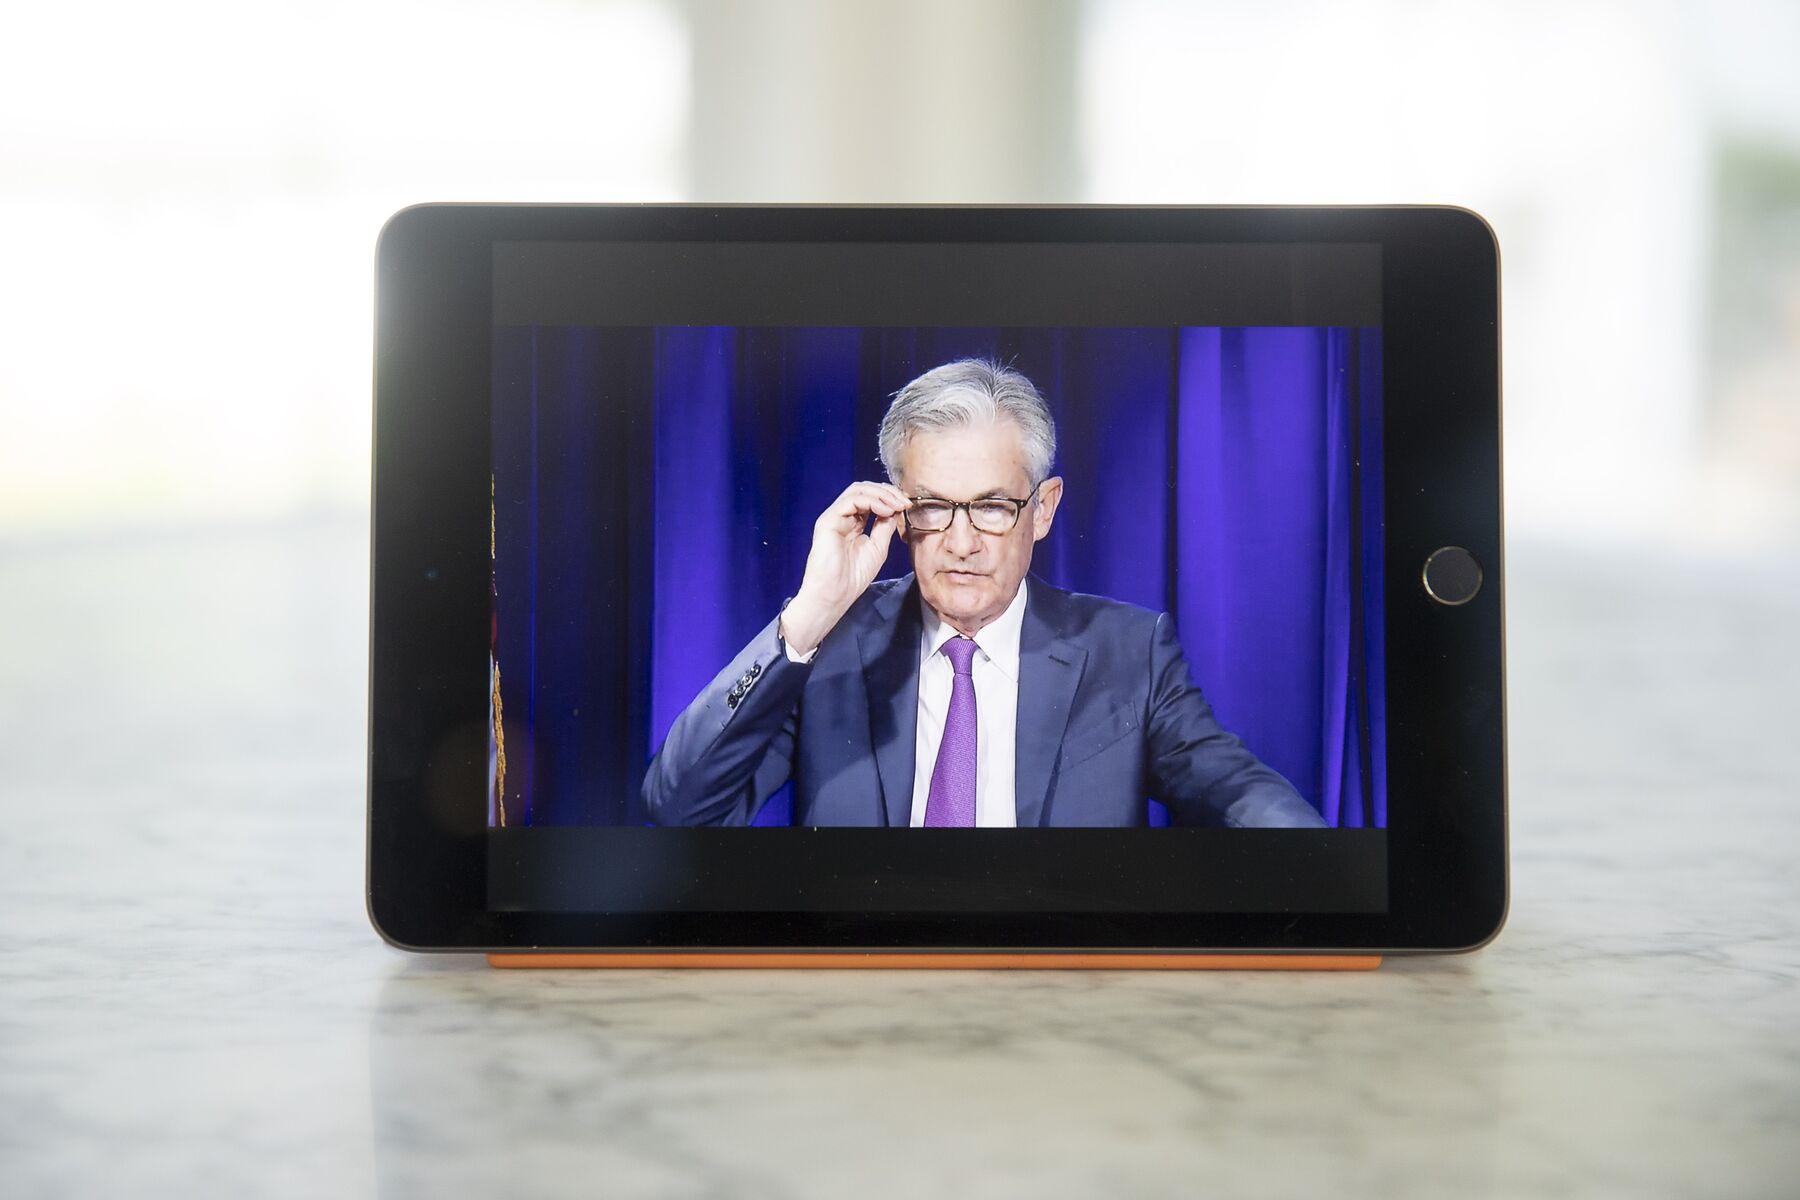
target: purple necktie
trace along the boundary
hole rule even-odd
[[[971,667],[976,645],[972,640],[958,636],[945,641],[940,648],[952,665],[954,672],[951,697],[944,730],[931,780],[924,823],[925,827],[974,827],[976,822],[977,730],[976,700]]]

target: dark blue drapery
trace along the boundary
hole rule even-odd
[[[875,432],[892,392],[926,369],[958,356],[994,355],[1020,368],[1043,390],[1057,420],[1064,499],[1052,535],[1037,547],[1033,570],[1050,583],[1172,612],[1196,678],[1221,720],[1337,825],[1385,826],[1379,335],[1372,329],[805,329],[505,327],[497,331],[494,439],[496,656],[504,714],[506,823],[552,825],[642,822],[638,787],[646,764],[675,716],[799,586],[815,517],[853,479],[881,479]],[[760,812],[757,824],[787,823],[786,790]],[[910,569],[898,539],[883,576]]]

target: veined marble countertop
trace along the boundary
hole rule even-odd
[[[379,942],[361,907],[365,542],[348,522],[0,550],[0,616],[10,637],[0,676],[5,783],[0,798],[0,1195],[37,1196],[1031,1196],[1800,1196],[1800,573],[1513,547],[1509,596],[1514,887],[1508,929],[1472,957],[1392,960],[1375,974],[1048,972],[491,972],[477,959],[411,957]]]

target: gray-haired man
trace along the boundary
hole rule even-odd
[[[1147,798],[1167,803],[1176,823],[1301,827],[1322,826],[1318,813],[1217,723],[1192,680],[1168,615],[1105,598],[1062,591],[1028,575],[1034,546],[1052,530],[1064,482],[1049,473],[1055,456],[1055,426],[1040,393],[1023,373],[983,360],[965,358],[930,370],[897,392],[880,428],[880,451],[888,482],[853,482],[816,521],[803,581],[782,610],[679,716],[645,777],[644,796],[652,818],[664,825],[746,825],[771,793],[794,780],[794,824],[912,827],[1126,826],[1147,824]],[[897,531],[911,552],[913,574],[873,584]]]

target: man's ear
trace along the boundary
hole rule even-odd
[[[1037,500],[1034,512],[1034,541],[1041,540],[1049,533],[1062,494],[1063,480],[1057,475],[1043,481],[1037,492]]]

